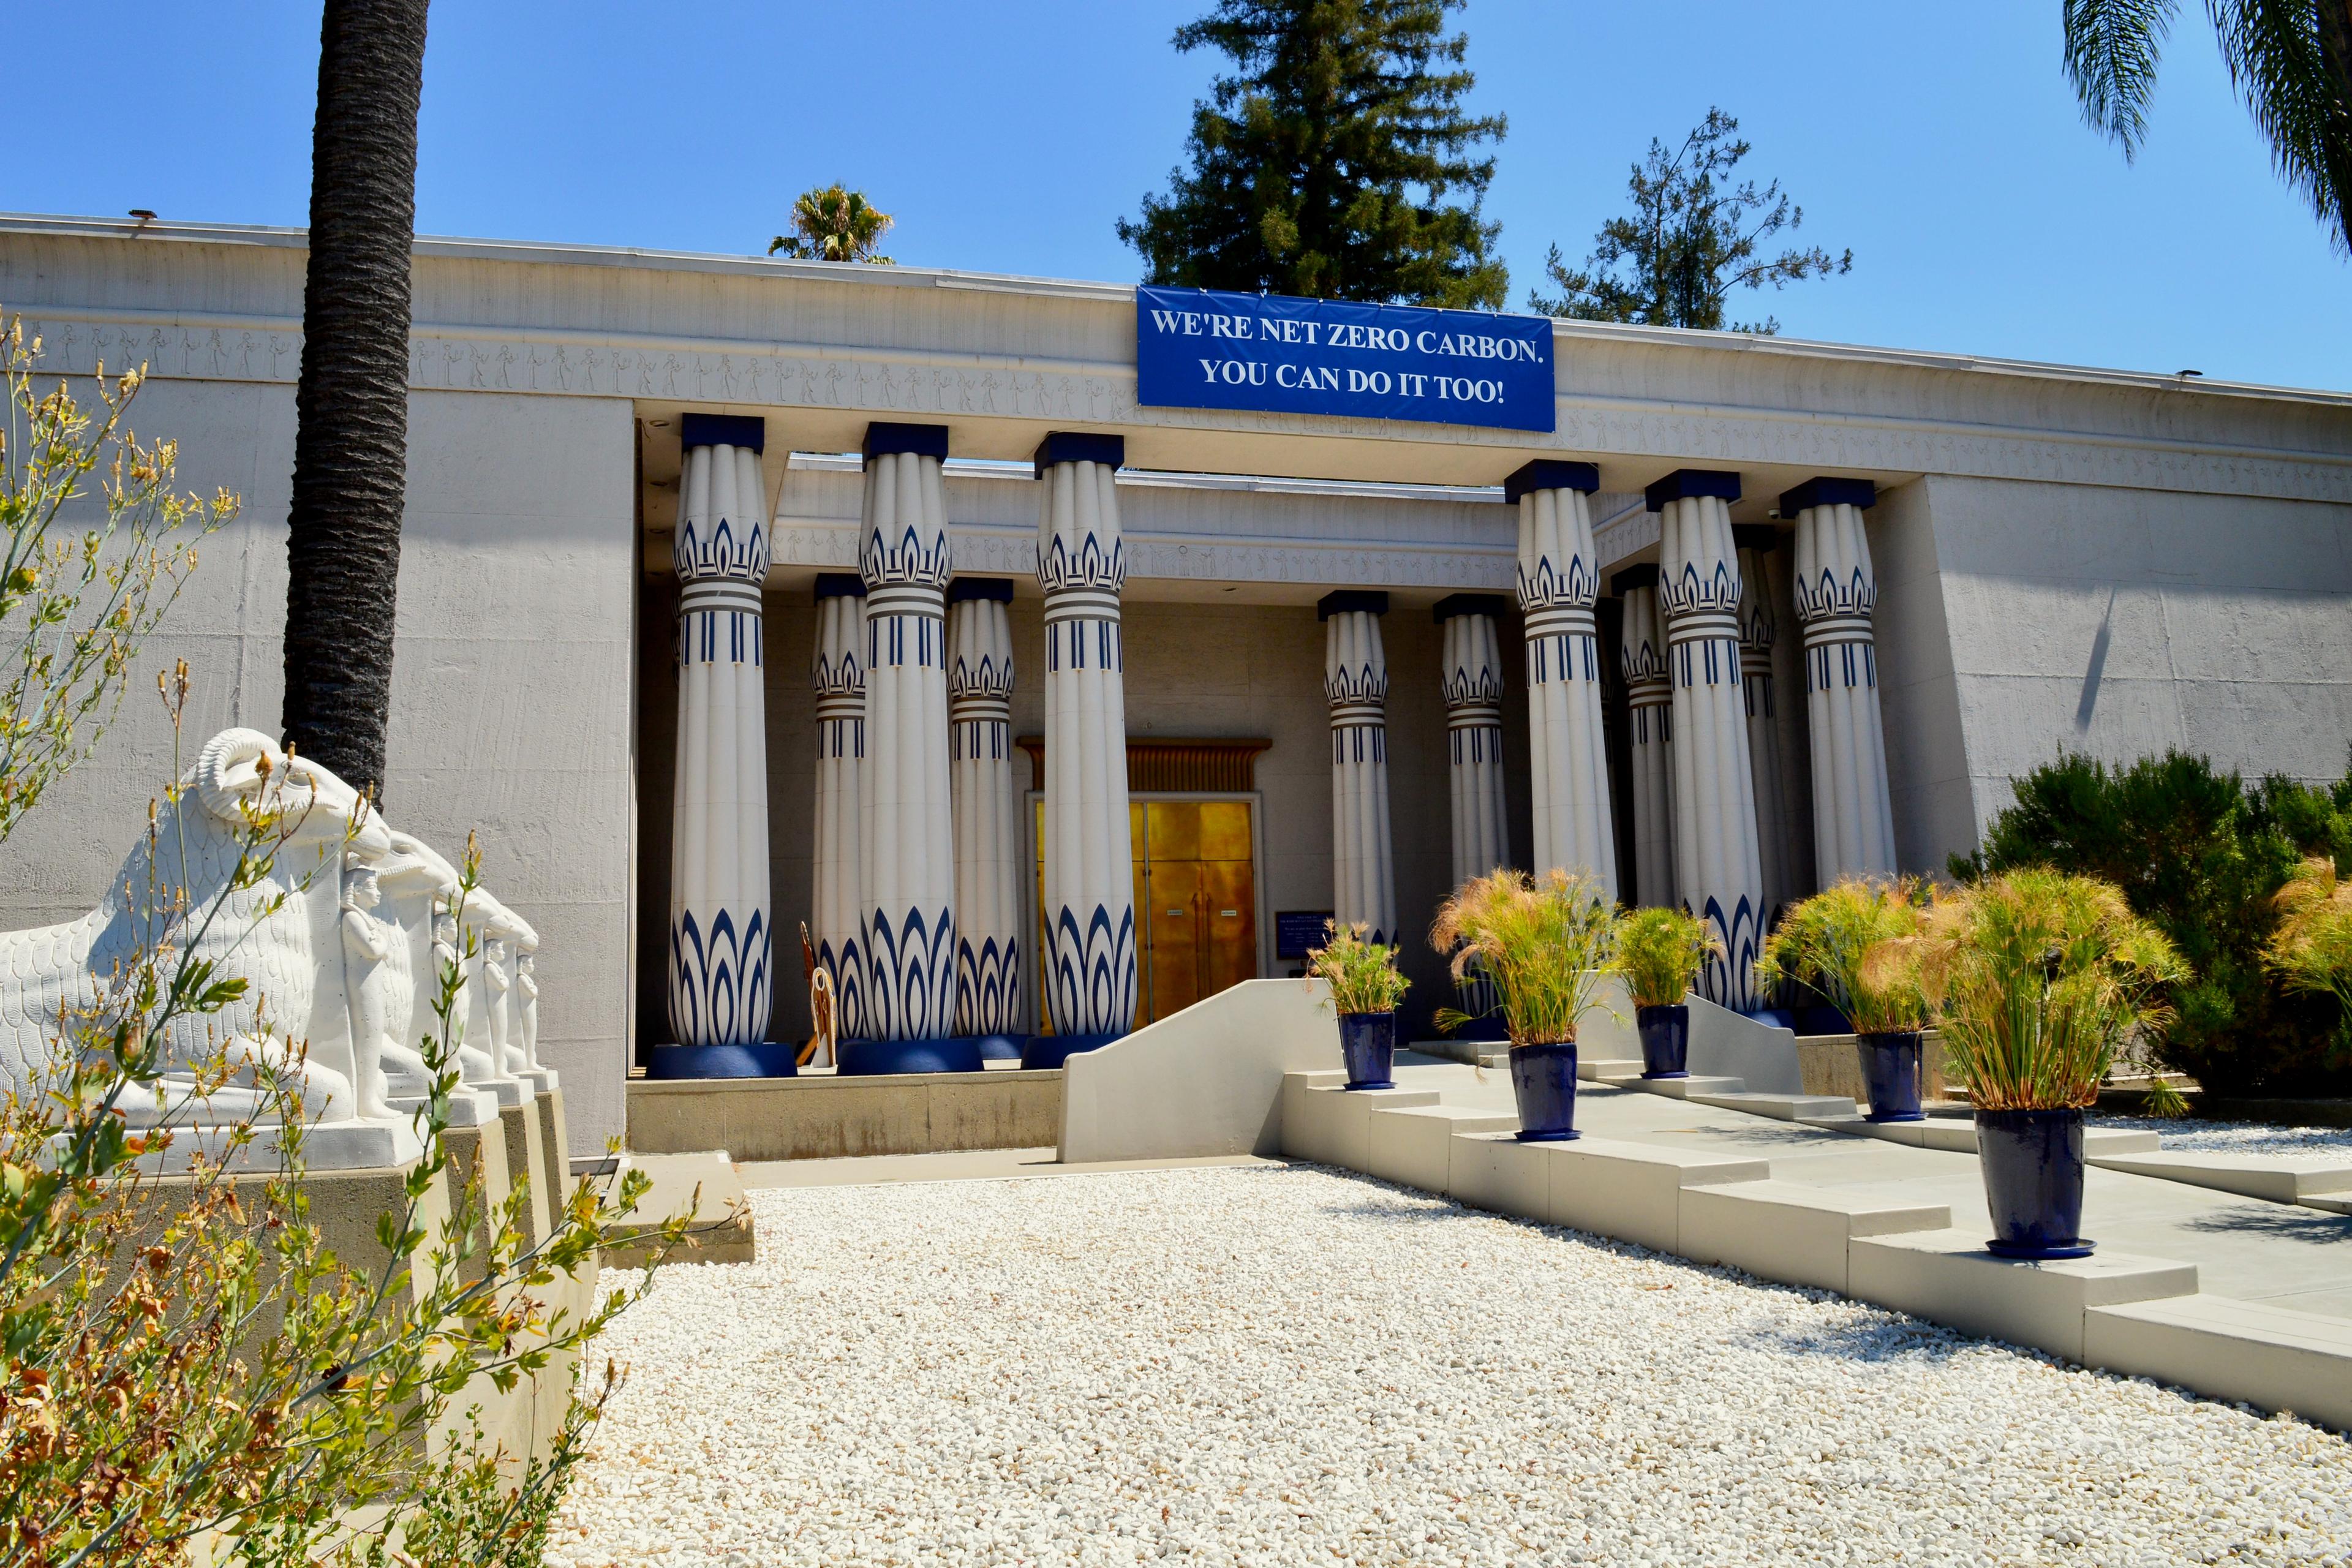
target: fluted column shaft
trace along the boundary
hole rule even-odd
[[[824,574],[816,582],[816,630],[811,667],[816,721],[811,922],[817,963],[830,974],[836,1001],[835,1023],[841,1038],[863,1038],[865,1026],[864,910],[861,894],[861,773],[866,748],[866,588],[861,577],[848,574]]]
[[[1656,590],[1657,568],[1643,566],[1617,574],[1612,585],[1622,602],[1620,666],[1627,691],[1633,857],[1632,900],[1644,906],[1664,907],[1675,903],[1674,827],[1675,821],[1672,689]]]
[[[1660,593],[1673,685],[1676,887],[1680,902],[1712,926],[1723,948],[1702,973],[1699,990],[1709,999],[1739,1011],[1757,1005],[1752,969],[1762,936],[1763,892],[1754,783],[1741,679],[1738,613],[1742,585],[1727,503],[1738,496],[1738,476],[1686,469],[1652,488],[1654,507],[1661,513]]]
[[[1052,437],[1039,448],[1035,466],[1043,489],[1037,573],[1045,595],[1045,943],[1039,989],[1056,1035],[1073,1038],[1123,1035],[1132,1026],[1137,994],[1134,872],[1127,771],[1120,598],[1126,571],[1114,477],[1121,456],[1115,438]]]
[[[936,1040],[951,1035],[954,1001],[954,865],[949,779],[944,594],[951,564],[941,474],[946,432],[938,426],[875,426],[868,435],[860,570],[866,587],[866,754],[859,771],[861,899],[865,976],[863,1038],[890,1041]]]
[[[1397,927],[1386,757],[1385,709],[1389,678],[1379,620],[1388,605],[1383,593],[1343,592],[1327,595],[1318,607],[1327,632],[1325,684],[1332,732],[1335,920],[1343,927],[1360,922],[1369,927],[1370,941],[1395,941]]]
[[[1496,617],[1502,601],[1478,595],[1455,595],[1440,602],[1435,612],[1442,629],[1442,693],[1447,718],[1454,880],[1457,885],[1510,862],[1502,752],[1503,672]]]
[[[1013,1036],[1026,1033],[1026,994],[1022,969],[1023,857],[1010,719],[1014,674],[1008,608],[1013,584],[1004,579],[958,579],[950,587],[948,679],[957,923],[955,1030],[962,1036]]]
[[[1897,868],[1874,650],[1875,578],[1864,523],[1864,510],[1876,500],[1870,481],[1816,479],[1782,496],[1782,516],[1795,516],[1795,599],[1802,630],[1813,781],[1817,873],[1823,887],[1848,875],[1894,875]]]
[[[1518,506],[1517,599],[1525,616],[1534,867],[1590,872],[1612,898],[1620,889],[1603,726],[1602,675],[1594,610],[1600,586],[1586,492],[1597,487],[1597,472],[1588,464],[1539,460],[1524,467],[1507,482],[1506,492]]]
[[[770,1021],[772,943],[764,727],[762,587],[769,563],[761,420],[689,414],[682,422],[684,457],[673,556],[681,585],[677,654],[679,689],[669,931],[668,1011],[676,1045],[702,1047],[763,1043]]]
[[[1772,657],[1777,626],[1765,557],[1777,542],[1777,531],[1768,525],[1736,525],[1742,592],[1738,608],[1741,686],[1756,805],[1766,929],[1796,894],[1790,829],[1780,771],[1781,763]]]

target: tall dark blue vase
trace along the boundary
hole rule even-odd
[[[1689,1026],[1688,1004],[1636,1006],[1637,1031],[1643,1054],[1643,1079],[1684,1079],[1689,1076],[1686,1068]]]
[[[1573,1140],[1580,1135],[1573,1128],[1577,1072],[1577,1047],[1572,1042],[1514,1045],[1509,1051],[1510,1070],[1521,1130],[1516,1134],[1518,1141],[1536,1142]]]
[[[1857,1048],[1860,1065],[1865,1082],[1868,1107],[1867,1119],[1874,1122],[1914,1121],[1925,1119],[1920,1101],[1921,1037],[1919,1031],[1887,1031],[1857,1035]]]
[[[1977,1110],[1976,1119],[1980,1162],[1989,1205],[1996,1233],[1987,1248],[1999,1256],[2027,1260],[2088,1257],[2095,1245],[2080,1236],[2084,1179],[2084,1111],[2078,1108],[2063,1110]]]
[[[1372,1014],[1341,1014],[1338,1019],[1349,1089],[1393,1089],[1392,1066],[1394,1034],[1393,1011]]]

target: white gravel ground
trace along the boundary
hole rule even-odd
[[[1160,1558],[1207,1564],[1891,1563],[2352,1563],[2352,1444],[2312,1427],[2058,1364],[1820,1293],[1773,1287],[1585,1237],[1495,1218],[1369,1181],[1303,1166],[753,1193],[762,1262],[677,1267],[616,1326],[610,1347],[632,1371],[569,1500],[548,1560],[554,1564],[1121,1564]]]
[[[2165,1151],[2273,1155],[2341,1155],[2352,1162],[2352,1129],[2321,1128],[2288,1128],[2187,1118],[2170,1119],[2102,1117],[2093,1119],[2096,1126],[2158,1131],[2161,1146]]]

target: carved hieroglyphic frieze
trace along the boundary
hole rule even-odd
[[[854,350],[717,342],[630,342],[615,335],[425,325],[413,335],[410,380],[419,389],[593,395],[869,412],[880,416],[983,416],[1360,439],[1396,438],[1391,422],[1281,414],[1254,414],[1138,405],[1132,369],[1110,364],[1055,369],[889,349]],[[2352,503],[2352,463],[2281,453],[1862,414],[1836,416],[1759,407],[1700,409],[1570,394],[1558,402],[1558,430],[1549,437],[1436,425],[1412,427],[1416,442],[1658,458],[1712,468],[1767,463],[1820,470],[1929,473]],[[299,326],[288,319],[207,317],[127,320],[132,313],[51,310],[26,317],[26,331],[44,339],[44,370],[77,374],[142,364],[157,378],[292,382],[299,369]]]

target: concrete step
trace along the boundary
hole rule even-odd
[[[1645,1079],[1636,1074],[1606,1076],[1598,1080],[1611,1087],[1636,1089],[1678,1100],[1688,1100],[1700,1096],[1716,1096],[1746,1092],[1745,1081],[1738,1078],[1693,1076],[1682,1079]]]
[[[2100,1248],[2088,1258],[2020,1263],[1986,1251],[1980,1226],[1853,1239],[1850,1245],[1849,1289],[1853,1296],[1969,1331],[2085,1363],[2086,1313],[2094,1310],[2194,1295],[2199,1286],[2196,1266]]]
[[[1859,1189],[1824,1187],[1778,1179],[1687,1187],[1682,1194],[1678,1239],[1682,1254],[1698,1261],[1722,1263],[1780,1282],[1846,1292],[1849,1285],[1849,1247],[1853,1238],[1949,1229],[1952,1222],[1948,1205],[1901,1202]]]
[[[1630,1077],[1638,1078],[1644,1065],[1640,1059],[1607,1058],[1580,1058],[1578,1077],[1585,1080],[1609,1081]]]
[[[2200,1293],[2126,1304],[2095,1306],[2085,1310],[2084,1362],[2111,1371],[2179,1384],[2213,1397],[2247,1402],[2265,1410],[2287,1411],[2340,1429],[2352,1428],[2352,1323],[2261,1303]]]
[[[1854,1101],[1842,1097],[1735,1092],[1723,1094],[1695,1094],[1685,1097],[1693,1102],[1790,1121],[1817,1118],[1854,1114]]]
[[[2267,1155],[2244,1153],[2125,1150],[2105,1143],[2089,1153],[2092,1164],[2283,1204],[2301,1204],[2316,1197],[2352,1201],[2352,1160],[2339,1155]]]

